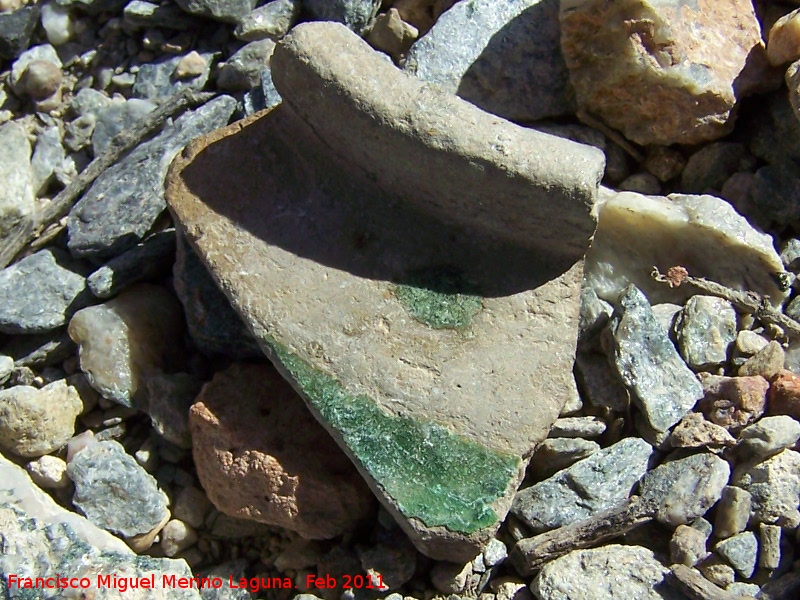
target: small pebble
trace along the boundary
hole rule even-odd
[[[777,20],[771,28],[768,35],[767,50],[767,56],[771,65],[776,66],[797,60],[800,56],[800,9],[796,9]]]
[[[197,52],[193,50],[189,53],[180,59],[175,68],[174,74],[176,78],[180,80],[191,79],[202,75],[207,67],[206,60]]]
[[[763,335],[751,330],[743,330],[738,332],[736,340],[736,348],[742,355],[751,356],[755,354],[770,342]]]
[[[606,423],[597,417],[585,416],[587,417],[569,417],[557,419],[553,425],[548,435],[551,438],[593,438],[602,435],[606,429]]]
[[[672,563],[677,563],[686,565],[691,567],[707,556],[706,544],[707,536],[703,532],[688,525],[679,525],[675,530],[670,541],[670,559]]]
[[[174,502],[173,511],[175,517],[182,520],[192,527],[198,528],[201,527],[212,506],[205,492],[193,486],[182,488],[178,494]]]
[[[717,537],[723,539],[730,537],[744,531],[750,518],[751,504],[751,496],[746,490],[733,486],[726,486],[718,503],[714,528],[714,532]]]
[[[715,552],[724,558],[744,579],[749,579],[754,573],[757,560],[758,544],[755,534],[749,530],[735,535],[718,543],[715,547]]]
[[[167,557],[174,557],[179,553],[195,544],[198,538],[196,533],[193,528],[186,523],[178,519],[172,519],[165,525],[161,531],[161,547]]]
[[[37,459],[28,463],[25,467],[34,482],[40,487],[46,489],[62,489],[69,486],[71,483],[66,473],[67,465],[65,461],[57,457],[49,455],[45,455]]]
[[[747,459],[768,457],[794,445],[800,437],[800,423],[793,418],[785,415],[777,415],[763,418],[742,430],[739,435],[740,443],[740,451]]]
[[[61,88],[63,75],[61,70],[54,64],[48,61],[40,60],[30,61],[27,66],[21,77],[20,84],[26,93],[35,100],[41,100],[51,97]]]
[[[757,352],[740,367],[738,371],[738,376],[752,376],[759,375],[767,379],[771,379],[783,368],[785,360],[785,352],[779,343],[773,340],[769,342]]]
[[[773,570],[777,569],[780,565],[781,561],[781,543],[782,528],[776,525],[761,523],[759,526],[759,566],[764,569]]]

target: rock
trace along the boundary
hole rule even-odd
[[[613,349],[612,361],[623,383],[630,390],[632,400],[642,412],[648,422],[656,431],[665,432],[678,422],[703,395],[702,387],[695,376],[683,361],[665,332],[655,319],[647,299],[635,286],[629,285],[621,297],[610,322],[608,331],[612,337]]]
[[[768,403],[768,413],[772,415],[788,415],[796,419],[800,419],[800,377],[787,370],[781,369],[775,376],[770,387]]]
[[[720,542],[715,546],[714,551],[723,558],[744,578],[749,579],[754,574],[757,559],[758,547],[758,543],[755,535],[752,531],[747,531],[733,536]]]
[[[701,413],[689,412],[673,429],[669,438],[671,446],[677,448],[702,448],[707,447],[711,449],[729,447],[736,444],[736,439],[723,427],[705,420]]]
[[[268,38],[262,40],[251,42],[240,49],[219,67],[217,85],[221,90],[234,91],[248,90],[261,84],[261,73],[268,65],[276,43]]]
[[[376,18],[366,37],[371,46],[390,55],[396,62],[405,55],[412,43],[420,34],[414,26],[403,21],[396,8],[390,8],[387,12],[380,15]]]
[[[771,65],[776,66],[795,61],[800,58],[800,9],[796,9],[778,19],[769,30],[767,48],[767,56]]]
[[[607,358],[604,354],[596,353],[578,352],[576,358],[576,376],[582,392],[592,405],[624,413],[629,408],[628,391],[620,381],[615,369],[611,367]]]
[[[108,149],[115,136],[124,131],[129,129],[145,117],[157,107],[155,103],[133,98],[124,102],[116,102],[99,109],[96,113],[96,122],[91,139],[94,156],[102,156]]]
[[[794,61],[787,69],[785,73],[785,82],[789,90],[789,102],[796,117],[800,120],[800,61]],[[790,128],[793,124],[797,128],[797,122],[789,124]]]
[[[658,145],[649,145],[647,151],[643,165],[648,171],[657,177],[659,181],[666,182],[675,178],[682,173],[686,165],[687,161],[681,152],[675,148]]]
[[[780,255],[786,269],[792,272],[797,273],[800,268],[800,239],[796,238],[789,238],[782,243]]]
[[[709,453],[700,453],[665,462],[646,474],[640,486],[640,495],[645,501],[654,503],[655,509],[655,517],[659,522],[672,526],[689,523],[705,514],[707,510],[717,502],[721,496],[723,488],[729,483],[730,467],[723,459]]]
[[[161,531],[161,547],[167,557],[174,557],[184,550],[194,545],[198,538],[196,533],[191,526],[177,519],[171,519],[164,527]]]
[[[176,259],[173,267],[175,291],[183,306],[189,334],[199,350],[207,355],[222,354],[238,360],[259,359],[264,356],[256,341],[223,293],[219,289],[198,257],[191,249],[183,236],[178,235]]]
[[[49,331],[65,324],[74,312],[90,303],[91,297],[86,288],[85,268],[58,248],[41,250],[0,271],[0,331],[7,333],[40,333]]]
[[[769,380],[776,376],[783,367],[785,360],[785,354],[783,349],[779,343],[773,340],[769,342],[760,349],[749,359],[739,367],[738,374],[741,377],[755,376],[757,375]]]
[[[493,538],[486,546],[483,551],[484,564],[488,567],[493,567],[498,565],[506,559],[508,555],[508,551],[506,545],[501,541],[499,539]]]
[[[190,579],[193,575],[184,561],[136,555],[120,540],[74,512],[65,510],[34,485],[22,469],[0,456],[0,494],[3,498],[3,504],[0,508],[0,528],[3,532],[3,552],[0,556],[0,578],[7,583],[11,574],[21,577],[73,577],[89,579],[89,587],[82,590],[85,594],[110,600],[130,600],[133,591],[127,588],[125,592],[113,587],[98,585],[97,574],[115,575],[119,578],[140,578],[154,576],[156,581],[161,582],[163,576]],[[176,587],[154,588],[148,596],[153,600],[164,600],[175,598],[182,600],[199,600],[201,596],[197,589],[183,589]],[[9,587],[5,590],[8,598],[23,599],[30,590]]]
[[[751,423],[764,413],[769,384],[762,376],[738,377],[730,377],[711,375],[707,373],[700,373],[699,375],[703,390],[703,397],[698,406],[708,420],[727,429],[737,431]]]
[[[698,568],[706,579],[711,583],[720,588],[726,588],[734,583],[736,575],[735,570],[716,555],[712,555],[711,557],[699,565]]]
[[[448,562],[437,562],[431,569],[430,574],[430,578],[434,588],[443,594],[457,594],[464,591],[468,579],[472,572],[471,562],[464,564]]]
[[[157,374],[149,378],[147,382],[147,393],[149,400],[147,408],[153,427],[158,434],[171,443],[182,448],[188,449],[192,448],[192,442],[189,430],[189,410],[200,392],[201,382],[186,373],[176,373],[171,375]]]
[[[703,146],[689,158],[681,174],[681,192],[701,194],[716,190],[721,190],[725,181],[736,172],[746,170],[747,147],[743,144],[735,142],[715,142]]]
[[[625,438],[610,447],[597,452],[546,480],[518,492],[512,506],[512,513],[522,519],[536,534],[587,518],[603,510],[613,507],[629,497],[633,489],[645,473],[653,450],[645,441],[638,438]]]
[[[182,359],[181,343],[183,332],[181,311],[177,300],[166,289],[150,284],[139,284],[102,305],[80,310],[71,320],[68,328],[70,336],[79,346],[81,370],[86,374],[92,386],[105,398],[126,406],[147,407],[147,381],[155,375],[164,372],[174,372],[180,368]]]
[[[3,184],[0,188],[0,240],[4,246],[12,244],[15,239],[24,238],[31,228],[34,216],[34,194],[33,179],[34,175],[31,164],[31,152],[30,143],[22,126],[14,122],[10,122],[0,125],[0,180]],[[14,258],[7,249],[0,252],[0,268],[5,267]]]
[[[659,195],[662,188],[657,178],[653,175],[649,173],[637,173],[627,177],[618,184],[617,188],[621,191],[626,191],[635,192],[647,195]]]
[[[793,446],[800,437],[800,423],[789,416],[782,415],[778,416],[765,417],[742,430],[739,435],[741,451],[748,457],[759,458],[765,458]]]
[[[49,455],[45,455],[28,463],[25,467],[31,479],[35,484],[44,489],[62,489],[69,486],[71,482],[67,476],[66,470],[67,466],[66,462],[60,458]]]
[[[531,589],[538,600],[560,600],[567,597],[573,600],[619,600],[636,598],[642,600],[679,600],[684,596],[664,583],[669,570],[656,559],[652,551],[643,547],[611,544],[600,548],[584,550],[575,550],[546,564],[531,584]]]
[[[756,230],[725,201],[712,196],[671,195],[667,198],[649,197],[624,191],[610,198],[599,209],[597,231],[586,257],[585,277],[588,286],[592,287],[600,298],[613,303],[629,283],[636,285],[653,304],[664,302],[682,303],[694,293],[688,285],[674,288],[655,282],[650,275],[654,265],[663,273],[678,262],[693,276],[703,277],[741,291],[752,291],[769,296],[776,308],[788,294],[778,285],[776,275],[783,272],[783,265],[774,249],[771,237]],[[678,261],[673,250],[681,247],[681,255]]]
[[[174,4],[156,4],[141,0],[132,0],[126,4],[123,13],[123,25],[131,29],[137,29],[158,28],[176,30],[185,30],[197,25],[196,21],[189,17],[187,13]]]
[[[381,542],[369,548],[357,549],[362,568],[367,576],[373,579],[375,587],[383,587],[383,591],[400,588],[412,579],[415,573],[417,565],[417,551],[405,535],[399,529],[395,529],[392,535],[387,535]]]
[[[202,74],[192,79],[179,79],[175,77],[176,68],[183,58],[182,56],[176,56],[155,62],[141,65],[136,75],[136,79],[132,89],[133,97],[157,102],[161,102],[187,88],[200,91],[206,85],[210,72],[210,65],[212,57],[211,53],[204,53],[200,56],[205,60],[206,66]],[[206,132],[196,132],[193,137]],[[221,126],[224,122],[217,125]]]
[[[0,13],[0,58],[8,60],[14,59],[27,49],[38,22],[41,8],[39,4],[21,7],[11,12]]]
[[[701,531],[687,525],[679,525],[675,530],[670,541],[670,559],[672,563],[677,563],[689,566],[693,566],[708,555],[706,548],[707,536]]]
[[[717,538],[725,539],[740,533],[744,531],[748,523],[751,512],[751,495],[744,489],[733,486],[724,486],[721,496],[716,508],[716,518],[714,524],[714,533]]]
[[[360,522],[369,517],[374,507],[371,495],[356,471],[323,429],[313,420],[292,388],[269,366],[238,364],[216,374],[211,383],[205,386],[190,414],[194,458],[200,480],[210,499],[219,510],[230,515],[288,528],[309,539],[328,539],[352,530]],[[235,404],[228,401],[232,397],[238,398]]]
[[[92,273],[86,280],[88,287],[97,298],[106,299],[114,296],[123,290],[142,280],[152,279],[158,279],[169,274],[175,261],[176,243],[175,229],[169,229],[153,234],[131,249],[113,258],[104,265]]]
[[[14,358],[15,367],[42,367],[58,364],[75,354],[76,347],[64,328],[44,334],[19,336],[12,337],[10,341],[3,346],[3,351]]]
[[[303,0],[303,8],[309,12],[313,19],[324,21],[333,21],[342,23],[355,32],[361,34],[376,15],[381,4],[381,0]]]
[[[489,112],[514,121],[530,121],[573,113],[575,109],[574,95],[559,44],[558,0],[477,0],[468,2],[459,2],[440,16],[430,31],[413,44],[407,56],[405,69],[425,81],[433,83]]]
[[[248,15],[239,21],[234,31],[234,35],[237,39],[249,42],[268,38],[276,41],[284,36],[291,28],[299,16],[301,8],[301,0],[271,0],[255,9]]]
[[[41,23],[47,37],[48,42],[54,46],[61,46],[70,40],[75,32],[75,23],[71,20],[69,10],[54,2],[41,5]]]
[[[55,49],[49,44],[42,44],[31,48],[22,53],[13,64],[8,82],[15,93],[19,96],[26,96],[25,74],[29,66],[33,63],[50,63],[60,74],[63,65]]]
[[[594,290],[589,287],[583,287],[581,291],[579,330],[579,349],[588,351],[601,348],[600,335],[605,328],[613,312],[613,306],[607,302],[600,300]]]
[[[676,324],[678,346],[684,359],[693,370],[707,370],[720,366],[728,360],[729,349],[735,340],[737,332],[737,316],[734,308],[729,301],[717,297],[697,295],[690,298],[683,309]]]
[[[175,518],[183,521],[192,527],[198,528],[203,525],[205,518],[212,506],[211,502],[203,491],[193,486],[184,487],[178,494],[173,505],[173,513]]]
[[[4,354],[0,354],[0,385],[6,383],[11,375],[15,367],[13,358]]]
[[[798,504],[800,496],[800,454],[789,449],[764,460],[738,465],[734,472],[732,484],[742,488],[749,492],[752,498],[752,520],[758,523],[776,524],[789,530],[800,525],[800,512],[798,512]]]
[[[754,331],[748,330],[742,330],[738,332],[736,342],[736,348],[742,355],[749,356],[754,355],[768,344],[769,340],[762,335]],[[744,376],[760,373],[749,373],[751,374],[739,373]]]
[[[273,82],[270,68],[264,68],[261,73],[261,86],[244,93],[243,106],[246,115],[250,116],[261,110],[277,106],[281,101],[280,95],[275,87]]]
[[[800,120],[796,117],[786,93],[781,92],[767,96],[746,125],[749,134],[749,149],[752,154],[770,164],[777,165],[785,164],[788,159],[800,167]]]
[[[106,530],[130,537],[149,532],[168,515],[166,494],[158,488],[156,480],[137,464],[118,442],[109,440],[90,444],[75,454],[68,464],[67,473],[76,486],[72,502],[92,523]]]
[[[748,191],[748,200],[752,208],[751,212],[758,216],[763,223],[775,223],[779,225],[786,225],[800,218],[800,202],[792,195],[800,192],[800,180],[797,176],[795,166],[787,162],[779,165],[769,165],[759,168]]]
[[[206,59],[196,51],[193,50],[181,58],[176,65],[174,73],[175,78],[179,80],[193,79],[202,75],[206,71],[207,65]]]
[[[532,457],[527,471],[536,479],[540,481],[549,477],[559,471],[568,467],[576,462],[589,456],[600,450],[600,446],[595,442],[579,438],[550,438],[543,441]]]
[[[584,417],[567,417],[557,419],[551,428],[548,437],[559,438],[591,438],[600,436],[606,431],[606,423],[601,419],[597,417],[586,416]]]
[[[56,171],[61,168],[65,160],[65,151],[61,141],[61,134],[57,125],[47,128],[38,135],[31,162],[34,193],[39,197],[46,194],[50,185],[55,178]]]
[[[456,2],[456,0],[393,0],[392,7],[397,9],[401,18],[414,26],[422,33],[427,32],[445,11],[451,8]]]
[[[574,391],[572,369],[576,337],[581,254],[592,218],[574,204],[579,197],[594,198],[594,183],[602,171],[602,156],[573,143],[511,126],[399,72],[340,24],[308,23],[295,27],[273,54],[273,72],[284,102],[266,115],[239,123],[194,145],[173,167],[168,197],[176,220],[270,357],[301,392],[313,412],[356,461],[375,492],[420,550],[434,557],[471,561],[502,521],[529,456]],[[539,153],[548,140],[569,151],[572,182],[582,172],[582,184],[561,201],[560,187],[550,186],[544,206],[523,147]],[[492,205],[493,216],[476,206],[473,185],[497,198],[524,200],[524,213],[536,227],[509,228],[517,209]],[[567,226],[557,237],[540,231],[549,209]],[[535,244],[549,256],[543,273],[533,267],[542,256],[528,245]],[[529,339],[547,340],[547,352],[530,352]],[[254,176],[225,183],[219,173],[248,173]],[[484,143],[504,136],[505,156]],[[428,214],[406,204],[409,188]],[[299,210],[314,218],[286,220],[285,216]],[[414,132],[434,130],[444,135],[418,137]],[[235,211],[236,217],[220,219],[217,210]],[[392,160],[376,160],[391,146]],[[498,278],[497,262],[501,256],[505,272]],[[442,243],[452,230],[455,242]],[[543,376],[520,379],[524,372]],[[464,117],[472,126],[456,126]],[[490,405],[477,399],[498,398]],[[515,319],[523,311],[532,318]],[[333,158],[329,147],[341,149]]]
[[[181,9],[190,14],[206,17],[227,23],[231,23],[236,24],[244,18],[252,11],[258,0],[176,0],[176,3]]]
[[[40,389],[27,386],[17,386],[0,391],[0,446],[20,456],[29,457],[38,457],[56,451],[65,445],[75,432],[75,420],[82,411],[83,406],[75,389],[67,385],[64,380],[58,380]]]
[[[114,256],[135,246],[150,230],[165,207],[163,187],[167,169],[172,158],[189,140],[226,124],[234,109],[235,100],[227,96],[221,96],[193,111],[187,112],[153,140],[143,143],[98,177],[71,210],[67,223],[70,250],[73,255],[100,258]]]
[[[739,83],[746,78],[751,54],[763,52],[760,29],[752,4],[744,0],[729,0],[711,5],[686,5],[679,1],[603,3],[598,0],[569,1],[561,4],[561,45],[580,108],[602,119],[609,126],[620,131],[630,140],[642,145],[695,144],[723,137],[732,130],[734,109],[743,91]],[[722,55],[727,58],[723,61],[712,59]]]
[[[781,548],[781,542],[782,528],[776,525],[772,525],[761,523],[759,526],[759,567],[774,571],[780,567],[782,555]]]
[[[35,100],[43,100],[52,96],[60,91],[63,77],[61,69],[52,62],[45,60],[32,60],[27,65],[22,73],[18,83],[19,87],[28,96]]]

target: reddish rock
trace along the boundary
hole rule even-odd
[[[234,364],[214,377],[204,388],[189,413],[194,458],[200,480],[211,502],[225,514],[291,529],[307,539],[328,539],[351,530],[361,521],[370,517],[375,507],[375,499],[350,461],[308,411],[302,400],[270,365]]]
[[[765,412],[766,396],[770,386],[767,380],[760,376],[734,377],[716,376],[701,372],[698,376],[703,386],[704,397],[699,403],[699,408],[708,420],[727,429],[737,430],[751,423]]]
[[[800,419],[800,377],[788,370],[780,370],[772,381],[769,392],[768,412],[772,415],[788,415],[796,419]]]

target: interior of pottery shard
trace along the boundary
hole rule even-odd
[[[357,465],[406,517],[467,534],[496,522],[507,509],[507,495],[518,485],[524,461],[549,430],[571,391],[582,262],[547,255],[474,230],[443,224],[384,194],[362,169],[338,161],[336,149],[322,143],[308,126],[282,105],[265,115],[233,125],[191,145],[175,164],[169,179],[168,202],[188,238],[264,348]]]

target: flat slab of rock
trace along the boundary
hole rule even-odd
[[[490,538],[508,510],[528,457],[544,438],[569,395],[577,334],[578,296],[594,186],[602,170],[602,159],[585,147],[518,128],[400,73],[340,24],[314,23],[297,27],[273,57],[277,85],[285,102],[270,112],[233,125],[191,145],[172,168],[166,196],[186,236],[267,353],[346,452],[419,549],[435,558],[469,561]],[[594,165],[586,182],[560,183],[546,202],[540,174],[546,162],[540,146],[552,142]],[[486,146],[487,140],[509,140],[504,153]],[[523,224],[499,239],[501,222]],[[542,243],[539,250],[518,243],[519,239]],[[485,216],[489,230],[473,225]],[[440,222],[429,213],[453,216]],[[544,239],[533,232],[546,228]]]

